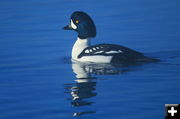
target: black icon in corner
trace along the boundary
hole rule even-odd
[[[180,119],[180,104],[165,104],[166,109],[165,114],[166,112],[165,119]]]

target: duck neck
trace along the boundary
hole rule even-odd
[[[73,47],[72,52],[72,59],[77,60],[79,59],[77,58],[80,53],[86,48],[90,46],[90,39],[89,38],[83,39],[82,39],[78,37]]]

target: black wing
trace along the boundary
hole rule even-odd
[[[107,44],[100,44],[92,46],[86,48],[79,54],[78,58],[80,58],[84,56],[92,56],[96,55],[109,56],[121,56],[130,58],[139,57],[143,56],[143,54],[133,50],[126,47],[120,46],[121,45]]]

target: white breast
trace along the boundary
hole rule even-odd
[[[102,63],[110,63],[112,59],[112,56],[104,56],[100,55],[90,56],[84,56],[80,58],[78,58],[79,54],[86,48],[90,46],[90,39],[82,39],[78,38],[73,47],[72,52],[72,60],[78,61],[81,62],[87,62]],[[88,49],[90,50],[85,51],[85,53],[89,53],[93,51],[93,49]],[[104,52],[102,51],[98,51],[100,52],[96,52],[99,53]],[[112,51],[110,52],[108,53],[116,53],[114,52]],[[117,53],[118,52],[119,54],[119,51],[117,51],[116,52]]]
[[[72,49],[72,59],[77,60],[75,61],[79,61],[78,58],[77,58],[80,53],[86,48],[90,46],[90,41],[89,43],[90,39],[83,39],[77,38],[77,39]]]

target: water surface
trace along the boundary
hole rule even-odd
[[[70,119],[75,117],[89,119],[115,119],[119,118],[134,119],[141,119],[164,118],[164,113],[165,109],[164,104],[169,103],[180,103],[180,37],[180,4],[179,0],[175,0],[171,1],[167,0],[162,1],[158,0],[145,1],[143,0],[118,0],[104,1],[90,0],[86,1],[82,0],[33,0],[29,1],[17,0],[1,0],[0,3],[0,67],[0,119]],[[107,43],[120,44],[144,53],[149,56],[158,58],[162,62],[124,66],[100,65],[95,65],[72,63],[70,59],[71,53],[71,49],[76,39],[77,34],[73,32],[63,31],[61,28],[69,23],[69,18],[72,12],[78,10],[85,11],[93,18],[97,28],[97,37],[92,40],[92,44]]]

